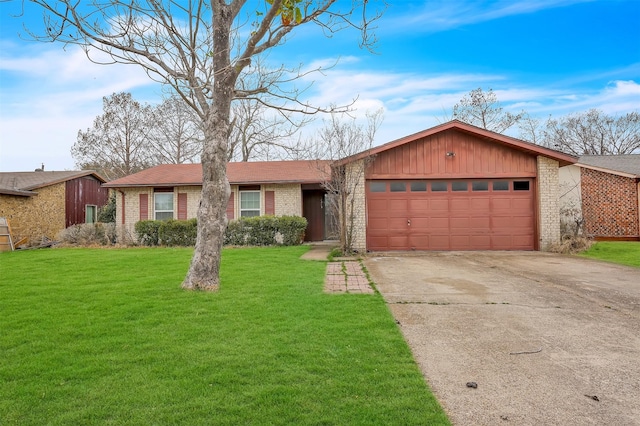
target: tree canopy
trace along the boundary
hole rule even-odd
[[[234,100],[267,93],[280,102],[275,107],[307,113],[322,111],[324,106],[311,105],[298,97],[299,92],[291,88],[291,81],[302,74],[299,68],[288,71],[285,81],[270,81],[268,86],[237,87],[238,78],[256,60],[267,52],[284,44],[297,28],[316,25],[329,35],[346,28],[354,28],[361,33],[362,46],[371,47],[375,41],[371,36],[371,23],[381,16],[378,10],[370,14],[374,0],[344,2],[335,0],[269,0],[265,2],[241,0],[94,0],[83,2],[72,0],[30,0],[28,4],[38,6],[44,13],[43,28],[30,32],[36,39],[81,46],[94,62],[133,64],[143,68],[151,78],[171,88],[200,118],[204,137],[201,158],[203,173],[202,196],[197,213],[198,233],[195,251],[182,288],[216,290],[219,286],[219,270],[223,237],[227,222],[226,207],[230,189],[226,174],[231,128],[231,105]]]

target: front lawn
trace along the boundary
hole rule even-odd
[[[581,254],[587,257],[608,261],[630,266],[640,267],[640,242],[606,242],[602,241],[594,244],[586,251]]]
[[[445,416],[428,389],[388,309],[379,295],[329,295],[322,292],[325,263],[300,260],[305,247],[226,249],[223,255],[221,292],[215,293],[189,292],[179,289],[193,251],[189,249],[54,249],[0,254],[0,425],[78,424],[299,425],[449,424]]]

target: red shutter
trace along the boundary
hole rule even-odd
[[[121,214],[122,218],[121,219],[122,224],[125,224],[126,213],[125,204],[125,193],[123,192],[120,194],[122,195],[121,199],[122,203]]]
[[[185,193],[178,193],[178,220],[186,220],[187,218],[187,194]]]
[[[139,194],[140,208],[140,220],[146,220],[149,218],[148,213],[148,194]]]
[[[235,193],[231,192],[228,202],[226,211],[228,220],[233,220],[234,218],[234,206],[235,208],[234,199],[234,194]]]
[[[265,214],[268,215],[275,215],[275,192],[273,191],[265,191]]]

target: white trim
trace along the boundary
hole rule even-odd
[[[239,213],[238,217],[246,217],[241,214],[245,211],[258,212],[257,216],[262,216],[262,198],[263,200],[262,190],[240,190],[238,199]],[[242,207],[242,195],[246,193],[246,194],[253,193],[257,193],[259,198],[258,199],[258,208],[244,209]],[[251,216],[245,216],[248,217],[253,217]]]
[[[157,217],[157,213],[166,213],[170,212],[172,216],[172,218],[175,218],[175,207],[176,197],[174,196],[174,192],[154,192],[153,195],[153,219],[156,220],[165,220],[163,219],[158,219]],[[158,210],[156,207],[156,196],[158,196],[159,195],[171,195],[172,199],[171,198],[172,209],[170,210]]]

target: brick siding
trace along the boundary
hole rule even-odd
[[[581,174],[582,208],[585,230],[587,235],[599,237],[636,237],[640,235],[639,226],[638,185],[635,179],[590,169],[582,168]]]
[[[542,156],[537,156],[537,174],[538,178],[537,182],[539,210],[538,214],[539,230],[539,249],[542,251],[548,251],[552,245],[560,241],[560,217],[559,194],[559,162]]]
[[[153,188],[128,188],[117,191],[116,202],[116,223],[120,243],[136,242],[135,225],[140,219],[140,194],[148,194],[148,220],[154,219],[154,193]],[[302,216],[302,197],[300,184],[287,184],[283,185],[261,185],[261,214],[264,214],[264,191],[275,191],[275,216],[290,215]],[[188,187],[174,187],[174,217],[177,218],[178,206],[178,193],[187,193],[187,218],[196,218],[201,195],[201,187],[188,186]],[[231,191],[234,195],[234,202],[235,218],[239,218],[239,191],[237,185],[231,185]],[[122,199],[124,193],[125,211],[124,224],[122,218]]]
[[[350,179],[346,185],[352,192],[349,196],[348,202],[350,202],[353,196],[354,202],[353,232],[352,241],[352,248],[359,252],[366,252],[366,205],[365,182],[365,175],[364,171],[365,163],[365,159],[346,165],[346,172]]]
[[[15,243],[26,236],[30,243],[36,243],[41,241],[44,236],[50,239],[56,239],[58,233],[65,229],[65,182],[36,189],[37,195],[26,197],[7,195],[0,196],[0,217],[6,217],[10,222],[12,237]]]

